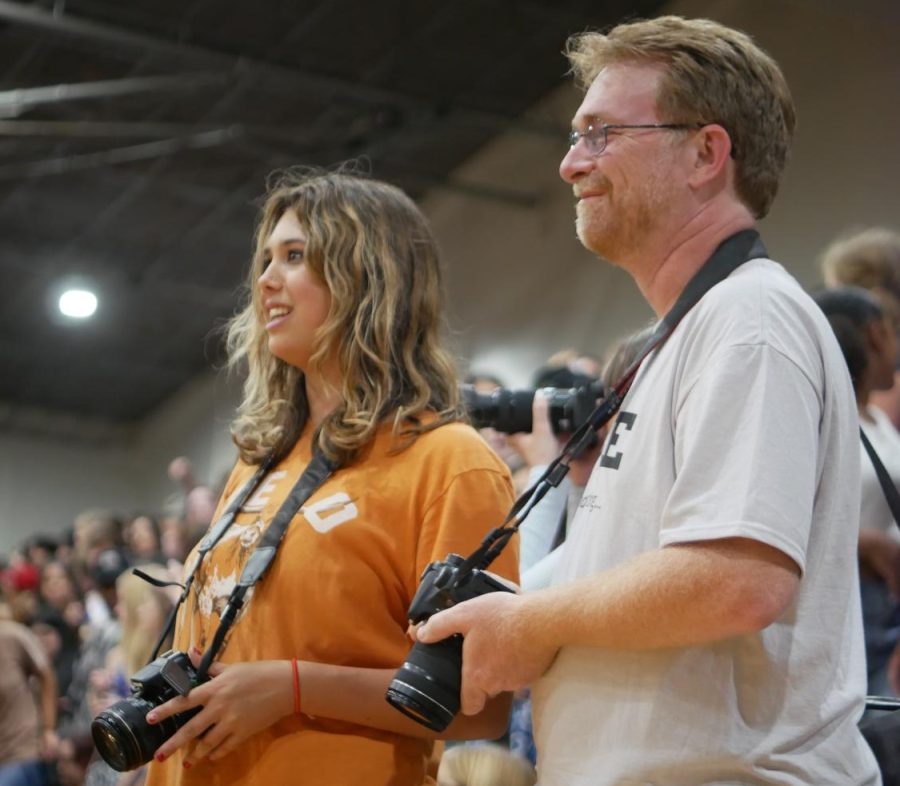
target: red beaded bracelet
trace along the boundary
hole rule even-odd
[[[301,712],[300,697],[300,688],[298,664],[297,658],[292,659],[293,685],[294,711],[297,715]]]

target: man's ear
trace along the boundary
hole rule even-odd
[[[733,148],[729,133],[719,124],[708,124],[696,131],[692,140],[693,160],[693,172],[689,182],[696,188],[701,188],[720,179],[724,176]]]

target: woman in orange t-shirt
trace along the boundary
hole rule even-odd
[[[230,363],[248,365],[245,396],[231,430],[241,454],[219,506],[220,513],[268,458],[275,456],[270,469],[239,508],[227,533],[199,563],[190,595],[179,612],[174,648],[189,652],[196,666],[213,639],[225,603],[255,545],[318,447],[339,468],[317,489],[291,521],[271,568],[252,590],[209,671],[212,679],[147,714],[148,723],[199,706],[202,710],[160,747],[149,769],[149,786],[184,784],[419,784],[429,782],[425,769],[434,738],[493,738],[505,731],[509,697],[496,697],[475,717],[458,716],[441,735],[407,718],[384,700],[386,689],[410,648],[406,612],[424,568],[452,552],[468,555],[511,506],[512,492],[507,469],[463,420],[452,363],[442,346],[443,296],[436,247],[425,219],[408,196],[390,185],[346,174],[317,174],[287,178],[271,191],[262,212],[250,274],[248,303],[229,325]],[[491,566],[499,575],[516,579],[515,545]]]

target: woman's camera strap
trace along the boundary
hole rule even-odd
[[[211,645],[203,656],[198,672],[201,681],[205,679],[207,671],[244,602],[245,595],[264,575],[273,561],[290,523],[303,505],[336,470],[337,464],[329,459],[317,448],[311,460],[278,510],[248,559],[222,613]],[[155,659],[162,644],[173,630],[179,607],[186,599],[202,561],[221,539],[234,522],[237,514],[273,466],[275,461],[271,457],[263,463],[235,497],[199,544],[196,559],[178,601],[171,611],[150,660]]]
[[[742,264],[752,259],[768,257],[768,253],[757,231],[752,228],[738,232],[723,241],[687,284],[672,307],[658,323],[638,354],[636,359],[613,386],[584,424],[574,432],[560,453],[550,464],[538,480],[517,499],[503,523],[488,534],[480,546],[458,567],[461,578],[473,569],[484,569],[496,558],[530,512],[552,488],[558,486],[568,472],[571,459],[576,456],[582,442],[612,419],[619,409],[632,385],[641,365],[650,353],[662,346],[685,316],[711,288],[724,280]]]

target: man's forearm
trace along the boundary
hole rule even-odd
[[[760,630],[775,621],[792,602],[799,578],[799,570],[793,561],[778,550],[752,540],[729,539],[666,548],[643,554],[610,570],[561,586],[526,595],[521,612],[528,628],[545,644],[640,650],[698,645]]]

